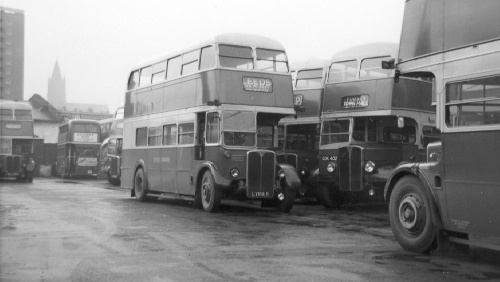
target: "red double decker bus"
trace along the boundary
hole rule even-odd
[[[279,210],[287,212],[293,207],[296,192],[300,186],[300,180],[294,167],[276,162],[276,151],[278,147],[278,123],[281,118],[294,114],[291,77],[286,54],[281,44],[269,38],[242,34],[222,34],[185,49],[140,63],[130,74],[125,103],[124,136],[121,186],[131,190],[132,195],[142,201],[151,198],[169,198],[193,201],[195,206],[201,207],[208,212],[218,211],[222,199],[229,199],[274,201]]]
[[[106,120],[106,122],[101,122],[101,137],[104,133],[107,136],[101,144],[99,152],[98,178],[107,178],[108,182],[114,185],[120,185],[121,171],[121,159],[123,143],[123,127],[124,107],[117,108],[114,118]]]
[[[321,118],[321,137],[319,159],[319,190],[323,192],[319,200],[327,207],[336,207],[343,203],[374,200],[383,200],[384,187],[389,176],[400,163],[425,160],[425,148],[430,141],[439,140],[439,133],[435,127],[435,113],[431,105],[432,81],[419,78],[400,78],[397,84],[394,80],[394,71],[382,69],[381,62],[397,56],[397,45],[389,43],[375,43],[354,47],[334,55],[329,65],[329,70],[325,88]]]
[[[21,181],[32,182],[35,168],[35,163],[33,159],[34,141],[34,123],[32,115],[32,107],[28,103],[6,100],[0,100],[0,177],[12,177]]]
[[[413,162],[399,166],[389,179],[385,189],[385,196],[389,203],[389,213],[393,233],[402,247],[413,252],[426,252],[436,247],[443,239],[478,247],[500,250],[500,175],[498,171],[500,164],[500,31],[498,27],[500,11],[500,1],[492,0],[478,1],[456,0],[406,0],[399,54],[396,64],[396,73],[400,82],[411,78],[425,78],[434,80],[433,94],[438,126],[442,133],[442,142],[428,145],[427,162]],[[410,99],[421,99],[425,93],[415,92]],[[391,62],[385,62],[388,68]]]
[[[317,195],[318,165],[319,142],[320,136],[320,117],[324,92],[324,88],[325,80],[328,68],[328,60],[318,59],[308,59],[307,61],[295,62],[292,66],[294,105],[296,112],[296,116],[283,118],[280,122],[280,145],[281,149],[278,153],[277,158],[279,163],[287,163],[297,168],[302,182],[302,186],[297,196],[322,198]]]
[[[95,120],[77,119],[70,120],[65,124],[61,125],[59,129],[57,151],[57,174],[63,178],[72,177],[97,177],[98,155],[100,144],[100,129],[99,122]]]

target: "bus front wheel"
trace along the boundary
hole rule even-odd
[[[206,212],[212,213],[218,211],[221,201],[221,193],[220,189],[216,189],[214,178],[210,171],[207,170],[203,175],[201,183],[200,191],[201,201],[203,208]]]
[[[431,216],[430,201],[423,185],[418,178],[412,175],[408,175],[400,179],[396,184],[390,198],[389,207],[389,213],[391,228],[399,244],[406,250],[418,253],[426,253],[433,250],[436,244],[437,227],[432,223]]]
[[[134,192],[137,200],[142,201],[146,201],[147,199],[147,182],[145,178],[144,170],[140,167],[136,172],[134,179]]]
[[[282,198],[281,200],[279,194],[278,196],[277,202],[276,206],[277,210],[281,212],[288,213],[293,207],[295,201],[296,195],[296,191],[294,191],[284,182],[286,181],[282,181],[282,183],[281,187],[283,187],[281,193],[283,193]]]

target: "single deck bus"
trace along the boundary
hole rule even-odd
[[[123,142],[123,114],[124,108],[120,107],[116,112],[114,117],[110,124],[109,131],[107,127],[106,129],[108,136],[101,144],[99,152],[98,171],[97,178],[107,178],[108,182],[114,185],[119,185],[121,176],[121,157]],[[101,122],[101,135],[103,134],[102,130],[103,128]]]
[[[276,162],[276,152],[278,145],[278,123],[281,118],[294,114],[291,77],[285,51],[281,44],[271,39],[259,36],[240,34],[222,34],[183,50],[140,63],[130,74],[125,104],[124,137],[121,187],[130,189],[138,200],[145,200],[149,198],[170,198],[190,200],[197,206],[208,212],[216,212],[222,199],[275,200],[279,210],[286,212],[293,207],[296,191],[300,186],[300,180],[294,167]]]
[[[63,178],[80,177],[97,177],[98,154],[100,146],[100,126],[99,122],[95,120],[79,119],[75,119],[67,122],[59,127],[57,150],[57,174]]]
[[[344,203],[363,201],[383,200],[383,193],[385,184],[392,171],[401,163],[426,159],[425,146],[431,141],[439,140],[439,134],[435,127],[435,112],[431,105],[432,81],[418,78],[401,78],[398,83],[394,82],[394,71],[381,68],[381,61],[396,57],[398,44],[386,43],[373,43],[351,48],[334,55],[329,65],[328,77],[326,82],[321,119],[321,135],[319,159],[319,190],[323,192],[320,200],[326,207],[335,208]]]
[[[320,120],[321,108],[324,91],[324,83],[327,72],[328,60],[311,58],[306,61],[294,62],[292,67],[294,105],[296,112],[295,116],[288,117],[281,119],[279,128],[280,132],[280,146],[281,150],[278,152],[277,159],[279,163],[287,163],[297,168],[302,182],[302,186],[297,196],[318,198],[316,191],[318,175],[318,161],[320,130]]]
[[[408,79],[426,77],[435,81],[433,94],[437,117],[437,125],[442,133],[442,142],[428,145],[427,162],[413,162],[399,166],[390,177],[385,188],[385,196],[389,203],[389,213],[392,230],[397,240],[404,249],[420,253],[430,251],[446,238],[450,241],[500,251],[500,152],[500,31],[498,27],[500,11],[500,1],[492,0],[477,1],[455,0],[407,0],[405,7],[399,54],[396,63],[396,72],[400,83]],[[414,92],[411,99],[422,99],[423,92]],[[390,68],[391,62],[385,61],[384,65]]]
[[[34,123],[32,115],[32,108],[28,103],[8,100],[0,100],[0,177],[4,177],[15,178],[20,181],[32,182],[35,168],[35,163],[33,158],[34,148]]]

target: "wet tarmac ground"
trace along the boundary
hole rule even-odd
[[[188,202],[164,200],[141,203],[130,197],[130,192],[110,185],[106,180],[65,180],[36,178],[33,184],[8,181],[0,181],[0,281],[477,281],[500,281],[500,254],[480,251],[465,252],[459,248],[422,255],[404,251],[395,240],[389,225],[387,206],[383,203],[348,205],[336,210],[329,210],[310,202],[297,203],[289,214],[282,214],[271,208],[260,208],[257,204],[230,202],[224,202],[219,213],[209,214],[194,208]]]

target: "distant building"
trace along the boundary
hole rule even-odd
[[[58,109],[63,108],[66,104],[66,82],[62,75],[58,62],[56,61],[52,75],[48,80],[48,89],[47,98],[48,102]]]
[[[20,101],[24,101],[24,24],[25,20],[24,11],[5,7],[0,7],[0,99],[16,100]]]
[[[96,104],[89,104],[71,103],[67,103],[60,111],[62,115],[66,118],[71,119],[89,119],[100,120],[110,118],[114,116],[109,112],[108,105]]]
[[[33,109],[34,128],[34,132],[36,136],[44,140],[45,143],[57,143],[58,137],[58,130],[59,126],[63,124],[65,120],[61,113],[47,101],[42,97],[38,94],[34,94],[28,101],[29,101]]]
[[[56,61],[52,75],[48,81],[48,88],[47,101],[57,109],[64,118],[71,119],[92,119],[97,120],[106,119],[112,117],[110,113],[107,105],[97,104],[67,103],[66,94],[66,81],[61,72],[58,62]]]

